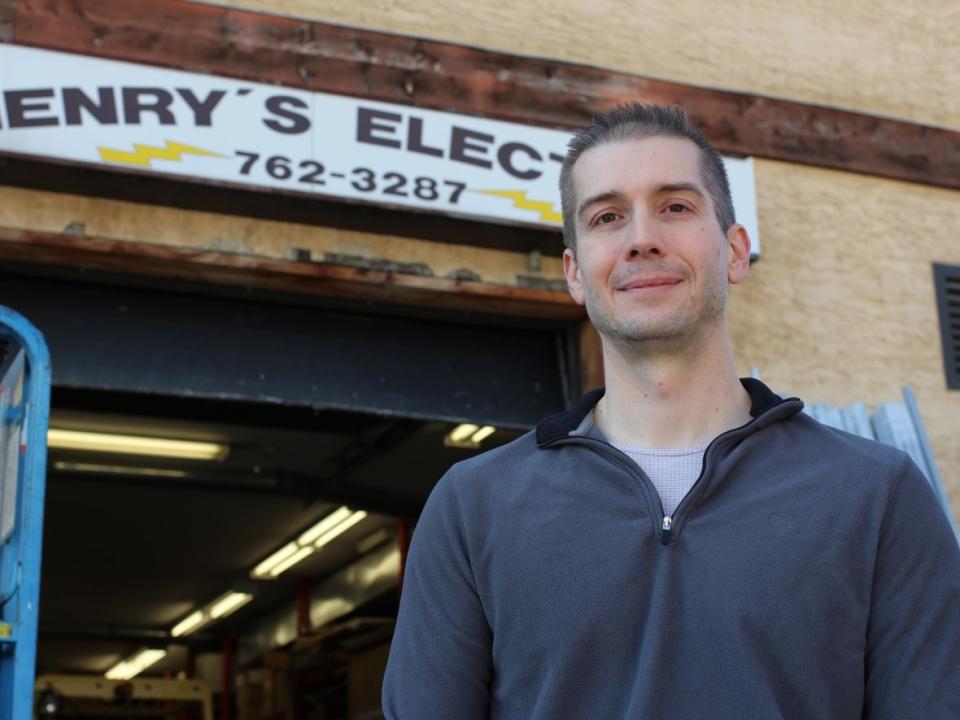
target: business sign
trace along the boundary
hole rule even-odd
[[[378,102],[0,43],[0,152],[63,160],[175,177],[199,182],[210,181],[403,207],[483,220],[558,228],[562,223],[557,179],[570,132]],[[731,159],[727,161],[737,216],[757,239],[752,161]]]

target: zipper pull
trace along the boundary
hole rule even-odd
[[[661,543],[664,545],[668,545],[671,540],[672,531],[671,530],[673,521],[671,516],[664,516],[661,528]]]

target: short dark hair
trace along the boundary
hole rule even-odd
[[[662,106],[633,103],[615,107],[597,115],[570,140],[560,175],[560,186],[565,244],[572,249],[576,249],[576,191],[573,178],[573,169],[580,156],[589,149],[605,143],[644,139],[657,136],[686,138],[694,142],[700,150],[700,166],[706,188],[714,204],[717,220],[725,232],[736,222],[728,178],[721,156],[690,121],[685,110],[679,106]]]

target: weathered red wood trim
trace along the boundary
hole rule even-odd
[[[224,284],[395,304],[562,320],[579,320],[585,317],[583,309],[572,301],[566,292],[424,276],[317,262],[280,260],[227,253],[170,247],[115,239],[32,231],[0,227],[0,260],[85,268],[145,276]]]
[[[13,39],[15,43],[303,88],[558,127],[575,127],[598,109],[629,100],[683,104],[722,152],[749,155],[960,189],[960,132],[790,101],[655,80],[582,65],[512,55],[451,44],[177,0],[0,0],[0,6],[16,12]]]
[[[16,0],[0,0],[0,42],[12,42],[14,31],[14,22],[16,10]]]

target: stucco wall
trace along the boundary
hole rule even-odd
[[[955,512],[960,510],[960,391],[946,392],[931,263],[937,261],[960,264],[960,193],[853,174],[759,160],[755,167],[760,231],[763,238],[763,256],[752,268],[745,282],[731,291],[730,314],[738,367],[744,373],[755,367],[771,386],[813,402],[878,404],[902,399],[902,385],[909,384],[915,391],[943,478],[951,493]]]
[[[230,5],[445,40],[511,52],[585,63],[681,82],[781,97],[960,129],[960,76],[954,65],[960,45],[960,3],[860,0],[838,4],[824,0],[804,0],[787,5],[753,0],[733,4],[688,0],[671,3],[618,0],[532,0],[523,3],[399,0],[341,3],[330,0],[229,0]],[[900,399],[904,382],[914,387],[956,512],[960,517],[960,392],[946,392],[930,264],[934,261],[960,263],[960,192],[760,160],[756,167],[760,230],[764,256],[731,299],[732,326],[740,369],[758,368],[769,383],[813,401],[877,403]]]
[[[676,3],[546,0],[509,4],[460,0],[371,0],[349,4],[325,0],[236,0],[223,4],[445,40],[511,52],[582,62],[681,82],[771,95],[960,129],[960,75],[954,67],[960,40],[960,4],[953,2],[804,0],[787,6],[755,0],[734,4],[687,0]],[[954,507],[960,517],[960,392],[945,391],[930,262],[960,263],[960,192],[767,161],[756,161],[756,178],[763,256],[731,298],[732,328],[740,370],[757,367],[769,384],[812,401],[876,403],[899,399],[902,383],[915,388]],[[288,257],[292,247],[428,264],[437,276],[468,267],[489,282],[511,284],[518,274],[530,274],[526,255],[343,231],[36,192],[6,190],[0,197],[0,225],[56,231],[71,223],[83,223],[89,235]],[[545,257],[541,277],[561,278],[558,261]]]
[[[852,0],[840,3],[822,0],[781,3],[753,0],[739,2],[626,0],[528,0],[511,3],[464,0],[370,0],[348,3],[331,0],[230,0],[216,3],[422,37],[429,37],[509,52],[585,63],[659,78],[712,87],[778,96],[948,127],[960,127],[960,74],[955,71],[960,32],[960,4],[948,0]]]

